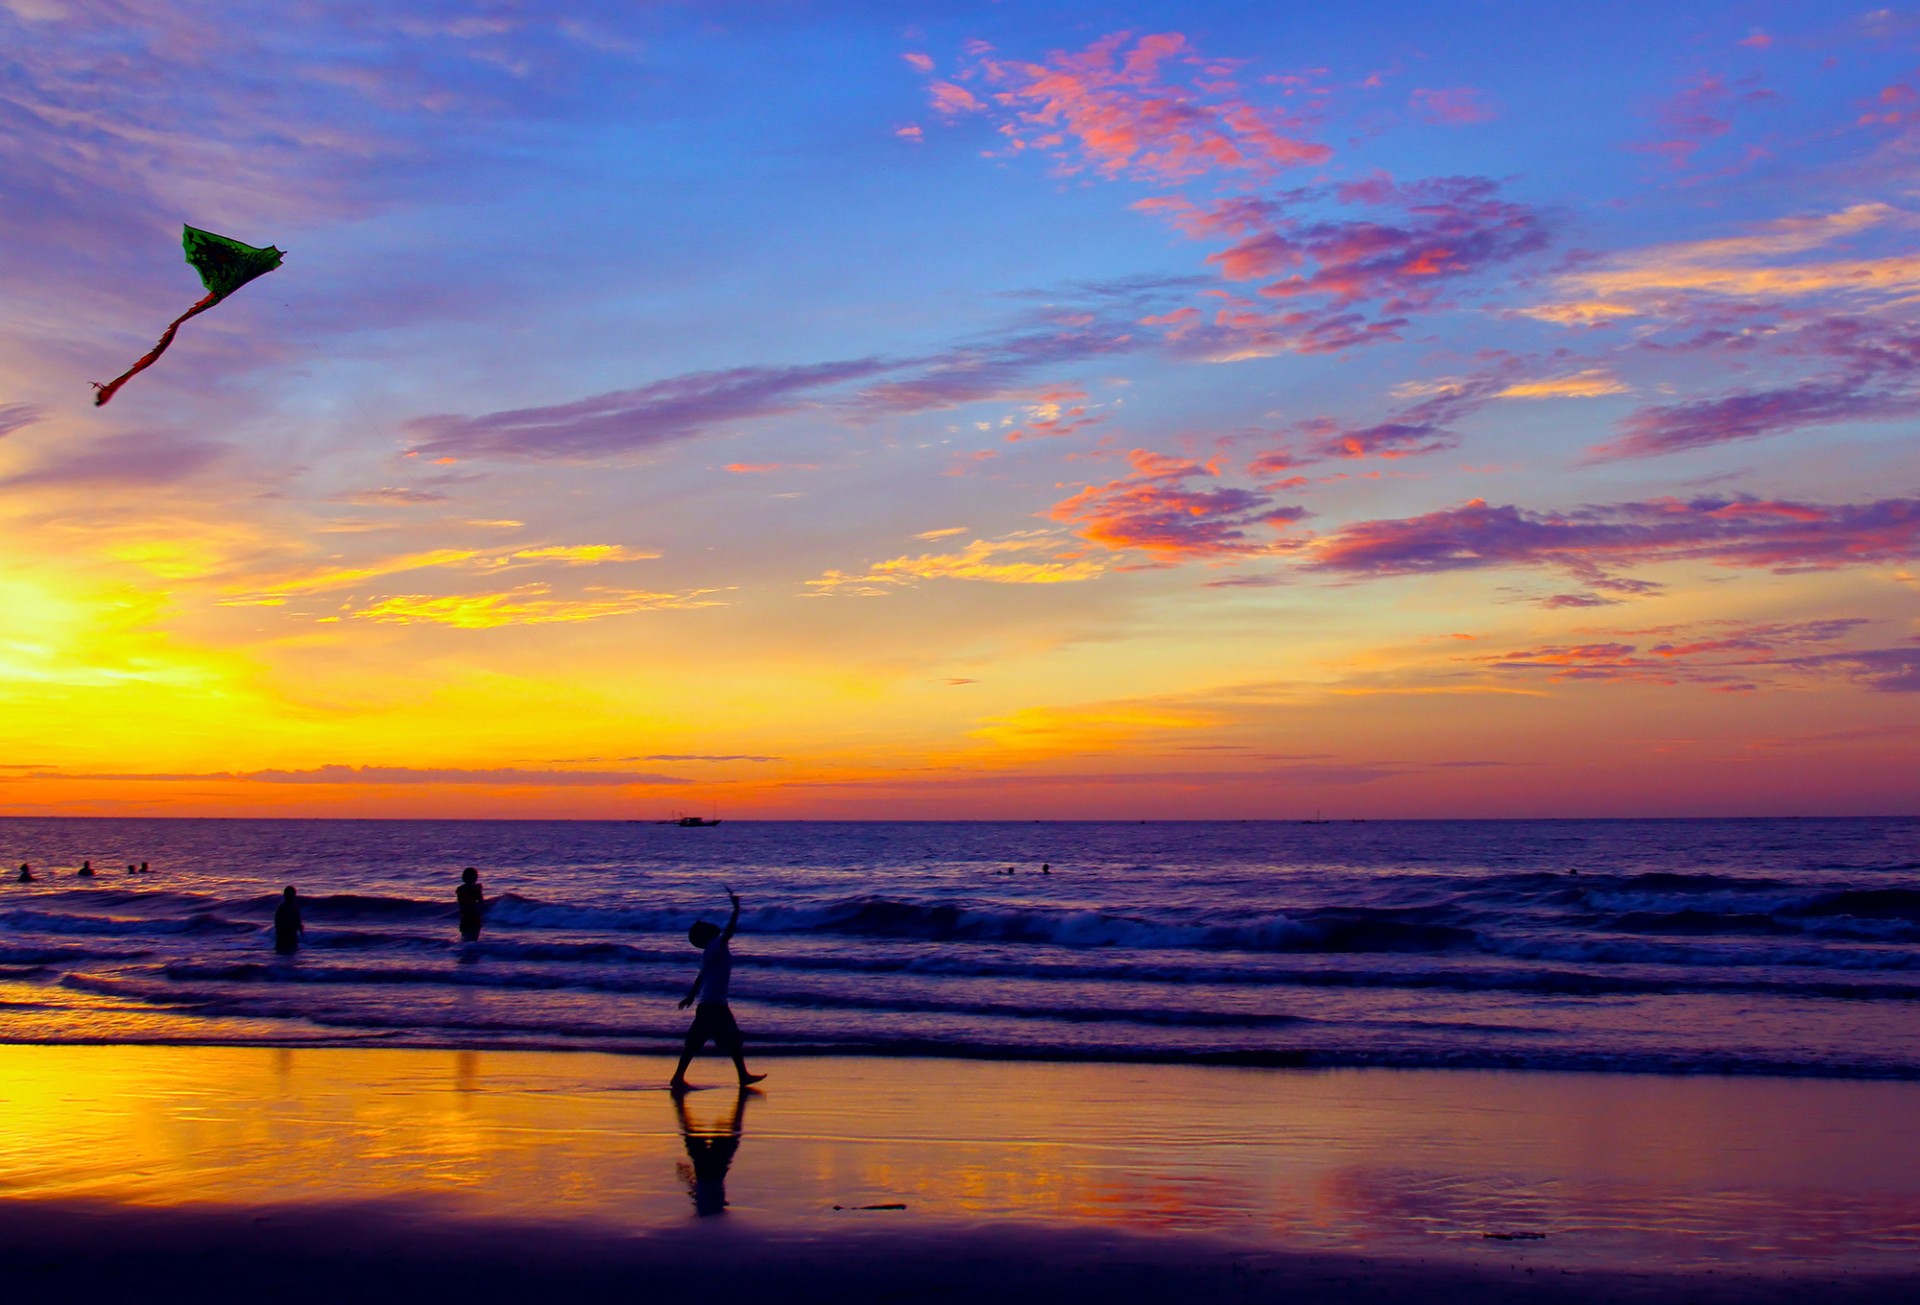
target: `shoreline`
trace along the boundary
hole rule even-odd
[[[1371,1071],[1406,1073],[1509,1073],[1523,1075],[1585,1075],[1693,1079],[1770,1080],[1848,1083],[1920,1083],[1920,1066],[1836,1072],[1827,1067],[1727,1055],[1725,1064],[1620,1064],[1617,1057],[1569,1055],[1557,1064],[1515,1057],[1465,1055],[1443,1063],[1316,1051],[1259,1050],[1191,1053],[1067,1048],[1034,1049],[1015,1046],[971,1046],[928,1039],[884,1044],[845,1043],[800,1045],[748,1041],[749,1057],[777,1062],[840,1059],[867,1061],[947,1061],[1018,1065],[1068,1065],[1316,1072]],[[276,1036],[211,1039],[193,1036],[140,1038],[67,1036],[28,1037],[0,1034],[0,1047],[152,1047],[183,1049],[335,1050],[657,1058],[677,1055],[678,1038],[624,1046],[602,1042],[592,1046],[533,1041],[384,1040],[378,1033],[361,1038]]]

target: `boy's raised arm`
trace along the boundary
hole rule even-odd
[[[724,941],[730,941],[734,935],[740,914],[741,904],[740,896],[728,887],[727,891],[732,907],[731,914],[721,936]]]

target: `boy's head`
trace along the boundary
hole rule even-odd
[[[707,920],[698,920],[690,927],[688,935],[689,941],[695,947],[703,950],[722,933],[720,927]]]
[[[462,873],[462,882],[470,884],[476,882],[478,877],[477,868],[473,867],[466,867]]]

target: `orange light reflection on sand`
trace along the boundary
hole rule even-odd
[[[671,1228],[696,1217],[696,1201],[724,1193],[732,1219],[812,1235],[1020,1219],[1143,1232],[1203,1233],[1260,1245],[1401,1255],[1526,1256],[1531,1262],[1683,1267],[1797,1261],[1908,1269],[1920,1258],[1920,1084],[1435,1071],[1251,1071],[1164,1067],[822,1059],[773,1061],[766,1095],[748,1097],[729,1151],[735,1093],[726,1085],[693,1095],[683,1117],[663,1090],[665,1060],[582,1054],[105,1046],[0,1046],[9,1109],[0,1113],[0,1194],[18,1198],[90,1197],[141,1205],[268,1205],[405,1200],[469,1215],[594,1222],[629,1231]],[[1487,1242],[1486,1231],[1545,1231],[1542,1242]],[[694,1080],[719,1083],[724,1066],[702,1061]]]

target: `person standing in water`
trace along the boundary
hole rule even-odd
[[[461,882],[455,891],[459,917],[459,930],[463,941],[471,942],[479,940],[484,917],[485,898],[476,867],[469,867],[463,869]]]
[[[285,955],[294,954],[298,949],[304,930],[296,890],[291,884],[284,888],[282,899],[275,913],[273,924],[275,952]]]
[[[682,1056],[669,1084],[674,1093],[688,1090],[685,1075],[693,1056],[711,1039],[720,1050],[732,1058],[741,1088],[766,1078],[764,1074],[750,1074],[744,1061],[743,1037],[727,1003],[732,963],[729,945],[737,926],[741,905],[739,896],[727,888],[732,910],[725,929],[701,919],[689,929],[688,940],[703,952],[703,960],[688,995],[678,1003],[681,1010],[698,1002],[693,1022],[686,1036]]]

